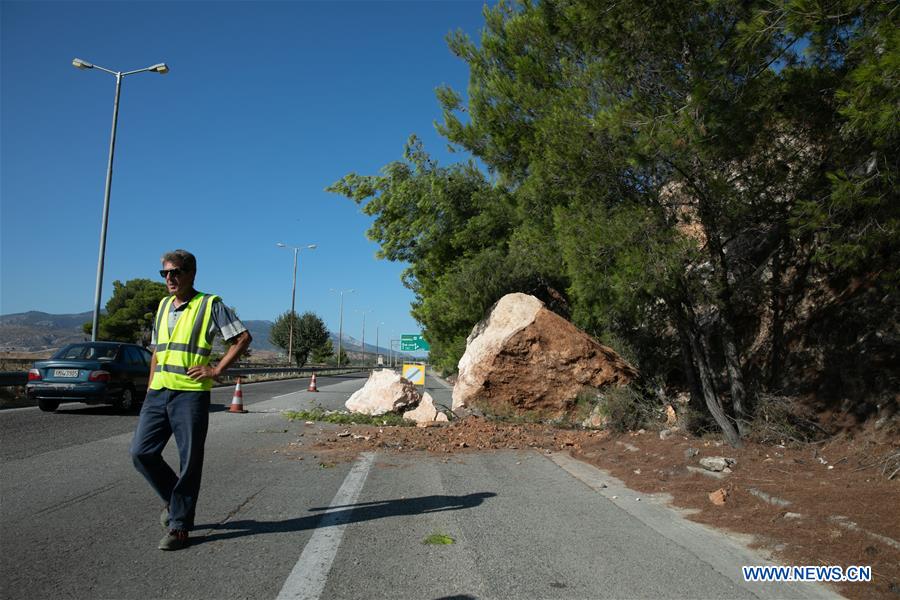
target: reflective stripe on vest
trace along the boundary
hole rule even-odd
[[[156,349],[157,352],[161,352],[169,349],[198,354],[203,355],[208,355],[212,352],[210,348],[204,348],[197,346],[191,346],[187,344],[180,344],[172,342],[165,344],[157,344]]]
[[[157,362],[150,388],[194,391],[212,389],[212,379],[197,381],[187,376],[187,370],[194,366],[204,366],[209,364],[213,341],[206,338],[212,313],[212,303],[219,297],[198,292],[190,301],[176,321],[174,328],[170,332],[168,314],[175,299],[174,295],[163,299],[160,303],[155,321],[157,336],[156,354]]]

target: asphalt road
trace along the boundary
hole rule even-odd
[[[86,443],[104,437],[134,431],[137,421],[137,412],[121,413],[112,406],[100,405],[90,405],[74,402],[62,404],[54,414],[43,413],[34,407],[0,410],[0,460],[23,458],[50,451]],[[245,408],[263,400],[309,387],[309,377],[305,378],[242,384],[242,392]],[[234,386],[216,387],[211,392],[211,413],[227,410],[231,404]],[[326,387],[348,379],[364,381],[368,373],[364,371],[345,375],[317,377],[317,387]],[[329,402],[330,398],[322,398],[322,404],[329,404],[328,408],[339,408],[338,402]]]
[[[163,533],[157,521],[161,503],[132,467],[127,450],[136,418],[72,404],[55,415],[22,408],[0,413],[2,441],[0,522],[2,599],[183,598],[399,598],[736,598],[829,597],[823,588],[807,584],[748,584],[740,581],[740,565],[765,563],[734,540],[685,520],[658,499],[642,498],[604,473],[564,456],[515,451],[445,456],[418,454],[365,453],[348,463],[324,464],[301,445],[310,430],[332,426],[288,422],[280,411],[316,405],[337,409],[364,381],[361,377],[319,378],[319,393],[306,392],[307,379],[244,385],[245,415],[225,412],[232,396],[229,387],[215,391],[203,484],[192,547],[168,554],[155,548]],[[449,402],[449,389],[431,378],[425,383],[439,404]],[[435,533],[453,538],[452,545],[432,545],[422,542]],[[283,453],[290,443],[299,443],[300,456]],[[166,458],[176,461],[172,444]]]

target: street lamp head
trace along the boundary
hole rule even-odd
[[[169,72],[169,69],[166,63],[160,63],[149,67],[149,71],[154,71],[161,74],[165,74]]]
[[[282,248],[286,247],[286,244],[285,244],[281,242],[277,242],[276,245],[277,247],[281,247]]]
[[[89,63],[78,58],[74,58],[72,62],[73,66],[82,70],[89,69],[93,69],[93,64]]]
[[[310,244],[305,247],[308,249],[313,250],[317,248],[317,244]]]

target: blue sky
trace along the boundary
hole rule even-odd
[[[56,314],[92,310],[115,77],[97,70],[80,71],[70,64],[75,57],[121,72],[167,62],[170,74],[140,73],[123,79],[108,232],[102,304],[110,297],[113,279],[158,278],[159,256],[165,249],[187,248],[198,256],[197,289],[218,293],[246,319],[272,319],[290,307],[292,252],[275,246],[278,241],[297,246],[318,243],[317,250],[301,252],[297,289],[297,311],[314,310],[334,332],[338,331],[339,297],[330,289],[356,289],[344,297],[344,333],[360,338],[366,309],[366,341],[373,344],[379,323],[379,341],[420,330],[408,313],[412,295],[399,281],[403,265],[376,259],[377,245],[364,237],[371,220],[350,200],[323,191],[346,173],[373,174],[390,161],[400,159],[407,136],[417,134],[441,164],[466,158],[449,152],[432,125],[441,115],[433,90],[445,83],[465,93],[468,66],[449,52],[444,36],[460,28],[476,39],[483,24],[481,0],[434,2],[4,2],[0,3],[0,290],[0,314],[39,310]]]

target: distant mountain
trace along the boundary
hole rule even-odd
[[[58,348],[70,343],[90,339],[82,330],[83,323],[91,321],[93,315],[91,311],[81,313],[56,315],[37,311],[4,315],[0,315],[0,351],[38,351]]]
[[[0,351],[30,352],[56,349],[70,343],[87,340],[91,337],[83,333],[82,325],[92,319],[92,311],[74,314],[52,314],[36,311],[30,311],[23,313],[0,315]],[[274,322],[266,320],[243,320],[253,338],[251,348],[256,350],[282,352],[269,342],[269,334]],[[344,335],[342,347],[349,354],[359,354],[362,350],[360,342],[351,336]],[[367,353],[373,354],[377,351],[374,345],[366,343],[364,348]],[[329,333],[333,346],[337,351],[338,342],[336,333]],[[382,347],[377,350],[386,357],[389,350]]]
[[[90,336],[84,333],[82,329],[83,324],[91,321],[93,315],[91,311],[82,313],[57,315],[36,311],[22,313],[0,315],[0,351],[23,351],[27,352],[56,349],[70,343],[89,340]],[[266,351],[277,351],[276,347],[269,342],[269,332],[273,322],[265,320],[248,320],[244,322],[253,337],[251,348]]]
[[[253,339],[251,343],[251,349],[267,351],[279,351],[277,347],[270,343],[269,339],[269,335],[273,322],[266,320],[241,320],[249,331]]]

